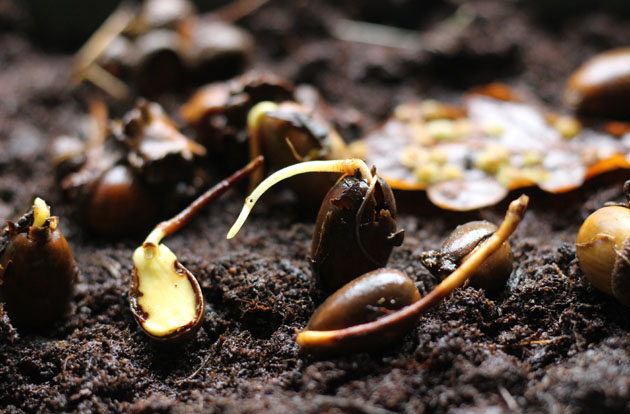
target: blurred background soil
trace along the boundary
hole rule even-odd
[[[232,192],[205,210],[184,229],[165,242],[198,278],[207,301],[205,319],[194,341],[168,346],[152,342],[137,326],[127,302],[132,250],[141,243],[144,233],[113,240],[87,233],[74,219],[71,208],[55,184],[48,148],[54,136],[75,132],[94,88],[85,85],[73,91],[66,86],[74,52],[115,7],[115,1],[0,1],[0,219],[15,219],[27,210],[35,195],[47,200],[73,250],[81,272],[67,317],[39,333],[16,332],[5,313],[0,314],[0,408],[7,413],[58,412],[252,412],[356,413],[531,412],[630,412],[630,311],[589,284],[576,262],[574,240],[583,219],[606,201],[622,201],[621,188],[628,172],[611,173],[588,182],[583,188],[560,196],[531,191],[531,209],[512,239],[517,264],[506,288],[492,297],[473,287],[460,289],[427,314],[403,340],[380,352],[319,359],[301,352],[293,339],[326,296],[310,273],[307,257],[315,214],[299,206],[287,189],[259,205],[237,238],[227,241],[224,236],[240,209],[244,195]],[[338,111],[358,111],[357,127],[346,131],[345,139],[355,139],[385,119],[397,103],[431,97],[456,103],[467,88],[498,80],[541,100],[556,111],[565,112],[560,98],[567,78],[586,58],[630,40],[630,7],[626,1],[508,1],[408,0],[332,2],[272,0],[236,23],[254,35],[257,45],[246,68],[267,69],[292,81],[313,85]],[[400,212],[399,227],[407,230],[404,244],[393,252],[389,265],[406,272],[424,295],[438,282],[419,263],[418,253],[436,247],[456,225],[478,217],[499,222],[507,204],[470,213],[444,213],[428,206],[425,195],[399,194]],[[348,21],[372,22],[398,29],[397,44],[382,46],[368,36],[348,40]],[[157,97],[178,123],[178,109],[195,89],[195,85]],[[131,103],[107,102],[116,117],[130,109]],[[205,1],[199,8],[209,10],[219,5]]]

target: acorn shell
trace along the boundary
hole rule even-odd
[[[42,227],[29,226],[27,231],[21,231],[14,223],[9,223],[8,234],[8,241],[4,250],[0,255],[0,299],[6,303],[6,310],[13,324],[20,328],[29,329],[39,329],[44,328],[63,315],[67,308],[72,295],[74,283],[78,270],[68,243],[59,229],[50,227],[51,221],[56,223],[57,217],[50,217]]]
[[[627,288],[630,284],[630,273],[627,263],[630,257],[629,253],[630,217],[630,209],[624,206],[607,206],[597,210],[588,217],[579,230],[576,243],[576,251],[580,266],[587,277],[595,287],[604,292],[615,297],[626,305],[630,306],[630,292]]]
[[[420,294],[410,278],[402,272],[394,269],[382,268],[365,274],[347,284],[330,296],[313,314],[306,329],[324,331],[344,328],[372,321],[385,314],[390,310],[396,310],[415,302],[421,298]]]
[[[391,189],[385,181],[379,178],[362,214],[359,232],[363,249],[359,244],[356,234],[356,216],[368,189],[368,184],[362,179],[348,176],[339,181],[326,195],[318,213],[311,245],[311,268],[327,289],[334,290],[363,274],[386,265],[393,247],[402,243],[403,233],[397,233],[396,215],[397,215],[395,199]]]

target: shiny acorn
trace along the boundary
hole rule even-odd
[[[51,217],[49,207],[41,198],[36,198],[31,210],[19,219],[17,223],[9,222],[0,238],[0,300],[6,303],[6,310],[13,324],[18,328],[30,330],[43,329],[63,315],[67,308],[73,292],[73,287],[78,271],[77,267],[68,243],[58,227],[58,217]]]
[[[442,279],[452,272],[463,262],[469,258],[473,251],[497,230],[497,226],[487,221],[474,221],[459,226],[443,241],[440,252],[433,250],[422,253],[420,259],[423,265],[434,275]],[[503,288],[512,271],[513,265],[513,254],[508,241],[507,241],[481,264],[470,278],[470,285],[490,291],[495,291]]]
[[[514,231],[523,218],[529,199],[524,195],[510,204],[504,220],[496,231],[488,238],[454,271],[435,288],[421,299],[410,281],[405,281],[399,272],[388,269],[382,269],[371,272],[349,283],[328,299],[316,312],[306,328],[297,335],[296,341],[302,348],[311,352],[340,353],[356,351],[368,351],[383,347],[408,332],[417,322],[421,314],[437,304],[455,289],[463,285],[479,266],[503,244]],[[402,308],[397,305],[389,309],[385,308],[388,299],[394,298],[401,294],[395,302],[403,303]]]
[[[325,195],[318,214],[312,239],[310,253],[311,268],[327,290],[335,290],[362,274],[386,265],[394,247],[401,245],[404,238],[404,230],[397,231],[395,196],[386,181],[379,177],[374,177],[374,186],[369,185],[367,180],[354,176],[346,176],[337,182]]]
[[[263,162],[261,156],[240,170],[211,188],[200,196],[185,209],[174,217],[157,225],[145,240],[143,244],[135,250],[132,257],[133,268],[129,293],[130,308],[140,327],[150,338],[162,342],[175,342],[191,338],[199,329],[203,320],[205,306],[202,291],[194,275],[179,262],[176,256],[161,240],[182,228],[199,210],[245,178]]]
[[[327,194],[319,212],[311,246],[311,267],[327,289],[335,289],[366,272],[385,266],[393,247],[401,244],[404,236],[402,231],[396,232],[396,208],[393,195],[387,183],[372,173],[364,162],[358,159],[325,161],[311,161],[294,164],[276,172],[263,181],[246,199],[243,209],[226,237],[231,238],[238,232],[258,198],[268,189],[275,184],[294,175],[312,172],[325,172],[344,173],[348,175],[340,180]]]
[[[595,287],[601,291],[613,296],[626,306],[630,306],[630,208],[628,202],[624,205],[608,205],[597,210],[584,221],[578,233],[576,243],[576,251],[579,263],[585,275]],[[630,204],[630,180],[624,184],[624,192]]]
[[[567,84],[564,97],[566,104],[578,112],[586,114],[611,118],[630,118],[630,68],[630,48],[620,48],[607,51],[591,58],[572,74]]]
[[[420,299],[420,294],[410,278],[402,272],[394,269],[381,268],[365,274],[351,281],[338,290],[325,301],[315,312],[310,319],[307,326],[307,330],[332,330],[350,327],[375,320],[396,310],[413,303]]]

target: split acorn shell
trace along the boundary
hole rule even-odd
[[[16,223],[9,222],[5,230],[6,244],[0,247],[0,300],[6,303],[6,310],[12,323],[19,328],[29,330],[43,329],[62,316],[65,312],[72,296],[73,288],[78,270],[70,248],[64,236],[57,227],[58,217],[50,217],[48,206],[40,199],[36,199],[34,207],[35,213],[29,212]]]

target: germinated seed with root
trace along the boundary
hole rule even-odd
[[[20,329],[44,329],[57,319],[61,317],[66,310],[71,298],[78,269],[68,243],[58,227],[58,217],[50,217],[50,207],[40,198],[36,198],[31,210],[15,223],[9,222],[0,238],[0,300],[6,303],[5,308],[13,324]]]
[[[228,178],[220,182],[199,197],[185,209],[173,218],[158,224],[145,240],[142,246],[138,247],[133,254],[133,269],[129,297],[131,310],[143,331],[153,339],[164,342],[172,342],[192,337],[202,324],[204,312],[204,301],[201,289],[194,275],[185,268],[170,249],[160,242],[164,238],[174,233],[182,227],[203,207],[245,178],[262,163],[262,156],[258,158]]]
[[[527,196],[523,195],[510,204],[504,220],[495,233],[491,236],[471,254],[469,258],[427,295],[411,304],[370,322],[361,323],[356,325],[329,330],[325,329],[318,330],[308,327],[297,335],[297,343],[302,347],[311,351],[343,352],[375,349],[385,346],[401,336],[417,323],[420,314],[438,303],[455,289],[463,285],[479,266],[504,243],[517,227],[523,217],[529,201]]]

